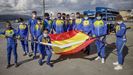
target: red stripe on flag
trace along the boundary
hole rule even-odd
[[[76,35],[79,31],[73,31],[75,30],[67,32],[66,32],[59,34],[49,34],[49,35],[51,39],[51,41],[60,41],[68,39]],[[56,36],[56,37],[55,38],[55,36]]]

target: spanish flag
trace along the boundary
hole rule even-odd
[[[54,54],[55,53],[56,54],[65,55],[74,54],[80,51],[86,47],[90,44],[96,40],[94,39],[93,39],[89,36],[79,31],[73,31],[75,30],[67,32],[66,32],[59,34],[51,34],[49,35],[51,40],[51,43],[54,44],[61,46],[66,46],[62,48],[54,46],[52,46]]]

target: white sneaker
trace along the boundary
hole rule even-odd
[[[103,57],[101,60],[101,63],[105,63],[105,59]]]
[[[99,55],[96,59],[95,57],[95,60],[99,60],[100,59]]]
[[[118,61],[116,62],[114,62],[113,65],[119,65]]]
[[[116,65],[118,66],[114,67],[114,70],[122,70],[123,69],[122,65]]]

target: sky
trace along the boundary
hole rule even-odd
[[[67,13],[71,12],[82,11],[92,9],[90,10],[94,10],[96,6],[97,7],[106,7],[113,8],[118,10],[133,9],[133,0],[45,0],[45,11],[48,12],[69,12]],[[32,10],[35,10],[39,12],[37,13],[40,13],[41,15],[43,7],[42,6],[42,0],[1,0],[0,5],[0,14],[30,14]]]

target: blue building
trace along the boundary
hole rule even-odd
[[[96,7],[95,10],[91,10],[83,11],[84,14],[87,14],[93,17],[95,17],[96,12],[97,13],[101,13],[102,17],[103,20],[108,21],[114,21],[117,14],[118,16],[119,12],[116,10],[111,8],[103,7]]]
[[[103,7],[96,7],[96,14],[97,12],[101,13],[102,17],[103,20],[108,21],[114,21],[117,14],[118,16],[119,12],[116,10],[111,8]]]

